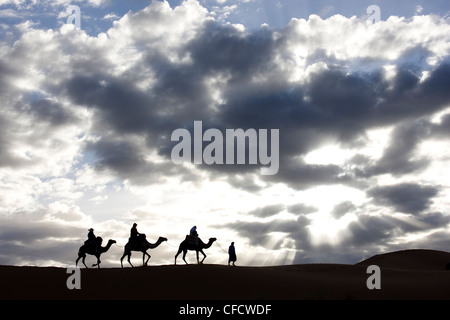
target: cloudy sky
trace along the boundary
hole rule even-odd
[[[418,1],[202,0],[172,1],[60,0],[48,1],[0,0],[0,264],[68,266],[73,263],[90,227],[94,228],[97,236],[118,241],[102,258],[104,266],[117,267],[133,222],[153,243],[161,235],[170,240],[151,252],[151,264],[171,264],[178,245],[195,224],[202,239],[216,237],[219,241],[206,251],[208,263],[227,263],[226,250],[231,241],[235,241],[239,265],[268,265],[323,262],[354,263],[378,253],[411,248],[450,249],[450,169],[450,5],[447,0]],[[202,121],[203,129],[279,129],[279,171],[273,175],[260,175],[260,164],[175,164],[170,155],[177,141],[170,141],[173,130],[185,129],[193,133],[194,121]],[[72,23],[70,4],[80,7],[80,29]],[[371,4],[379,8],[379,22],[375,11],[366,11]],[[139,265],[142,256],[135,252],[132,259]],[[188,254],[188,261],[195,262],[195,253]]]

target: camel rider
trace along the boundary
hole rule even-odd
[[[91,243],[95,243],[96,237],[94,233],[94,229],[93,228],[89,228],[91,229],[88,229],[88,235],[87,233],[88,242]]]
[[[190,229],[190,236],[195,240],[195,244],[198,245],[198,235],[197,228],[198,227],[194,226]]]
[[[84,243],[91,246],[94,248],[95,252],[98,252],[98,245],[96,239],[97,241],[97,238],[94,233],[94,229],[93,228],[89,228],[91,229],[88,229],[88,235],[87,233],[88,240]]]
[[[140,239],[139,238],[140,233],[137,230],[137,223],[134,223],[133,226],[130,231],[130,242],[133,243],[138,243]]]

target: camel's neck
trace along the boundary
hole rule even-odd
[[[113,242],[108,242],[106,246],[105,247],[101,247],[101,251],[103,252],[107,252],[110,248],[112,246]]]
[[[162,237],[161,239],[160,237],[155,244],[148,243],[149,248],[152,249],[158,247],[163,241]]]
[[[214,241],[211,240],[206,244],[204,246],[205,249],[210,248],[210,247],[213,243]]]

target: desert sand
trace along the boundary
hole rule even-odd
[[[450,262],[450,253],[431,250],[407,250],[377,255],[353,265],[339,264],[313,264],[258,267],[215,265],[164,265],[130,268],[81,269],[81,290],[69,290],[66,285],[66,281],[69,276],[65,268],[49,267],[32,267],[0,266],[1,299],[36,299],[40,300],[51,299],[64,300],[81,299],[85,300],[98,299],[115,299],[208,300],[296,300],[300,299],[313,300],[330,300],[415,299],[450,299],[450,270],[445,270],[446,264]],[[369,276],[366,272],[369,265],[379,265],[381,272],[381,289],[368,290],[366,283]]]

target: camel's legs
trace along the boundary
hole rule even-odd
[[[85,265],[85,261],[86,255],[83,255],[82,260],[83,265],[87,268],[88,268],[86,264]]]
[[[131,251],[128,255],[128,256],[127,260],[132,267],[134,267],[132,264],[130,260],[131,256]]]
[[[199,252],[197,249],[196,252],[197,263],[200,264],[199,259]]]
[[[148,262],[151,257],[148,253],[144,251],[143,254],[143,265],[146,266],[147,266]],[[148,256],[147,260],[144,262],[145,255],[146,256]]]
[[[125,256],[128,256],[127,261],[128,259],[129,264],[133,267],[135,267],[131,264],[130,259],[131,255],[131,251],[129,251],[126,249],[125,248],[124,253],[120,260],[121,261],[121,265],[123,269],[123,262],[122,262]]]
[[[126,255],[127,257],[127,254],[125,252],[124,254],[121,258],[120,260],[121,264],[122,269],[123,267],[123,259]],[[128,258],[129,259],[127,259],[131,266],[133,267],[133,266],[130,261],[130,258],[131,254],[132,253],[128,254]]]
[[[182,257],[184,262],[187,264],[188,264],[186,260],[185,259],[186,253],[187,255],[187,250],[184,250],[183,253],[183,257]]]
[[[203,264],[204,259],[205,261],[206,255],[203,251],[204,250],[200,250],[200,251],[203,255],[204,256],[200,263],[201,264]],[[197,252],[197,261],[198,259],[198,250]]]
[[[98,266],[99,269],[100,267],[100,263],[101,263],[100,259],[100,255],[96,256],[97,258],[97,263],[92,265],[93,267]]]
[[[176,266],[176,261],[178,256],[182,251],[181,247],[180,249],[179,247],[177,254],[175,256],[175,264]]]

